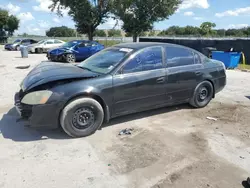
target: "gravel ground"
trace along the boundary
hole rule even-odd
[[[80,188],[87,187],[108,188],[113,187],[144,188],[148,187],[157,188],[203,187],[226,188],[236,188],[243,187],[244,181],[250,174],[250,115],[250,100],[245,96],[250,96],[250,73],[235,71],[227,71],[228,83],[226,87],[205,109],[193,109],[186,105],[160,109],[114,119],[107,125],[90,137],[77,139],[68,138],[61,130],[34,129],[26,127],[22,122],[16,123],[17,115],[13,107],[13,95],[19,88],[19,84],[26,74],[38,63],[46,59],[45,55],[29,55],[28,59],[20,59],[20,52],[9,52],[0,50],[0,71],[2,87],[0,89],[0,159],[1,163],[0,172],[0,187],[8,188],[15,187],[23,188],[36,187],[65,187]],[[135,128],[131,136],[118,136],[119,131],[124,128]],[[26,70],[15,69],[15,65],[24,65],[31,64],[30,68]],[[208,120],[207,116],[216,117],[218,121]]]

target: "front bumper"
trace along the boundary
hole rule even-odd
[[[15,106],[17,111],[22,118],[23,119],[29,122],[30,126],[33,127],[44,127],[57,128],[59,125],[59,121],[60,109],[61,109],[59,104],[54,104],[34,105],[28,105],[21,103],[20,96],[19,98],[19,93],[17,93],[16,92],[14,102],[15,100]]]
[[[52,61],[64,61],[62,62],[66,61],[65,55],[63,54],[58,55],[50,54],[48,51],[47,54],[47,58]]]

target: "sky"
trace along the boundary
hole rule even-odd
[[[173,25],[183,26],[190,25],[195,26],[199,26],[203,22],[208,21],[216,23],[216,28],[220,29],[221,28],[229,29],[230,28],[240,28],[250,26],[250,1],[248,0],[183,0],[183,3],[179,7],[175,14],[171,16],[167,19],[163,21],[154,24],[154,29],[159,30],[167,29],[169,27]],[[47,7],[51,4],[51,0],[0,0],[0,8],[3,8],[9,10],[9,13],[17,16],[21,21],[19,30],[14,34],[20,34],[24,33],[41,35],[45,35],[45,31],[51,27],[60,26],[64,25],[74,29],[74,23],[67,13],[67,10],[64,11],[64,16],[60,17],[50,11]],[[98,27],[100,29],[110,29],[114,27],[117,21],[109,18],[106,22]],[[122,22],[118,21],[117,29],[122,26]]]

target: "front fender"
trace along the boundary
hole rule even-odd
[[[50,102],[55,101],[59,101],[63,109],[70,101],[71,101],[79,97],[86,96],[92,97],[102,104],[103,107],[106,114],[105,115],[109,114],[108,115],[109,118],[111,113],[109,110],[112,109],[113,99],[112,77],[111,75],[110,75],[106,76],[104,76],[96,78],[89,78],[81,80],[70,82],[72,83],[63,84],[52,88],[51,90],[52,90],[54,94]]]

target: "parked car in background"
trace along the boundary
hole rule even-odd
[[[176,104],[187,103],[196,108],[200,108],[205,107],[226,84],[226,71],[225,66],[222,62],[210,59],[197,51],[183,46],[163,43],[124,43],[108,48],[97,53],[79,64],[55,64],[51,62],[42,63],[33,69],[22,82],[20,91],[15,96],[15,104],[19,112],[23,118],[29,121],[31,126],[49,126],[54,128],[60,125],[67,134],[73,137],[78,137],[87,136],[93,133],[101,126],[103,122],[107,122],[112,118],[123,115]]]
[[[104,45],[94,41],[82,40],[74,40],[69,42],[68,42],[61,46],[61,47],[54,49],[48,51],[47,56],[48,60],[55,61],[65,62],[72,63],[77,61],[81,61],[104,49]]]
[[[14,41],[14,42],[10,44],[6,44],[4,48],[6,49],[4,50],[11,50],[9,51],[15,50],[19,51],[21,46],[27,46],[31,44],[37,43],[38,41],[31,39],[18,39]]]
[[[28,47],[28,51],[32,53],[42,53],[46,52],[50,49],[52,49],[63,45],[65,42],[61,40],[55,39],[44,39],[46,40],[42,40],[37,43],[26,46]]]

